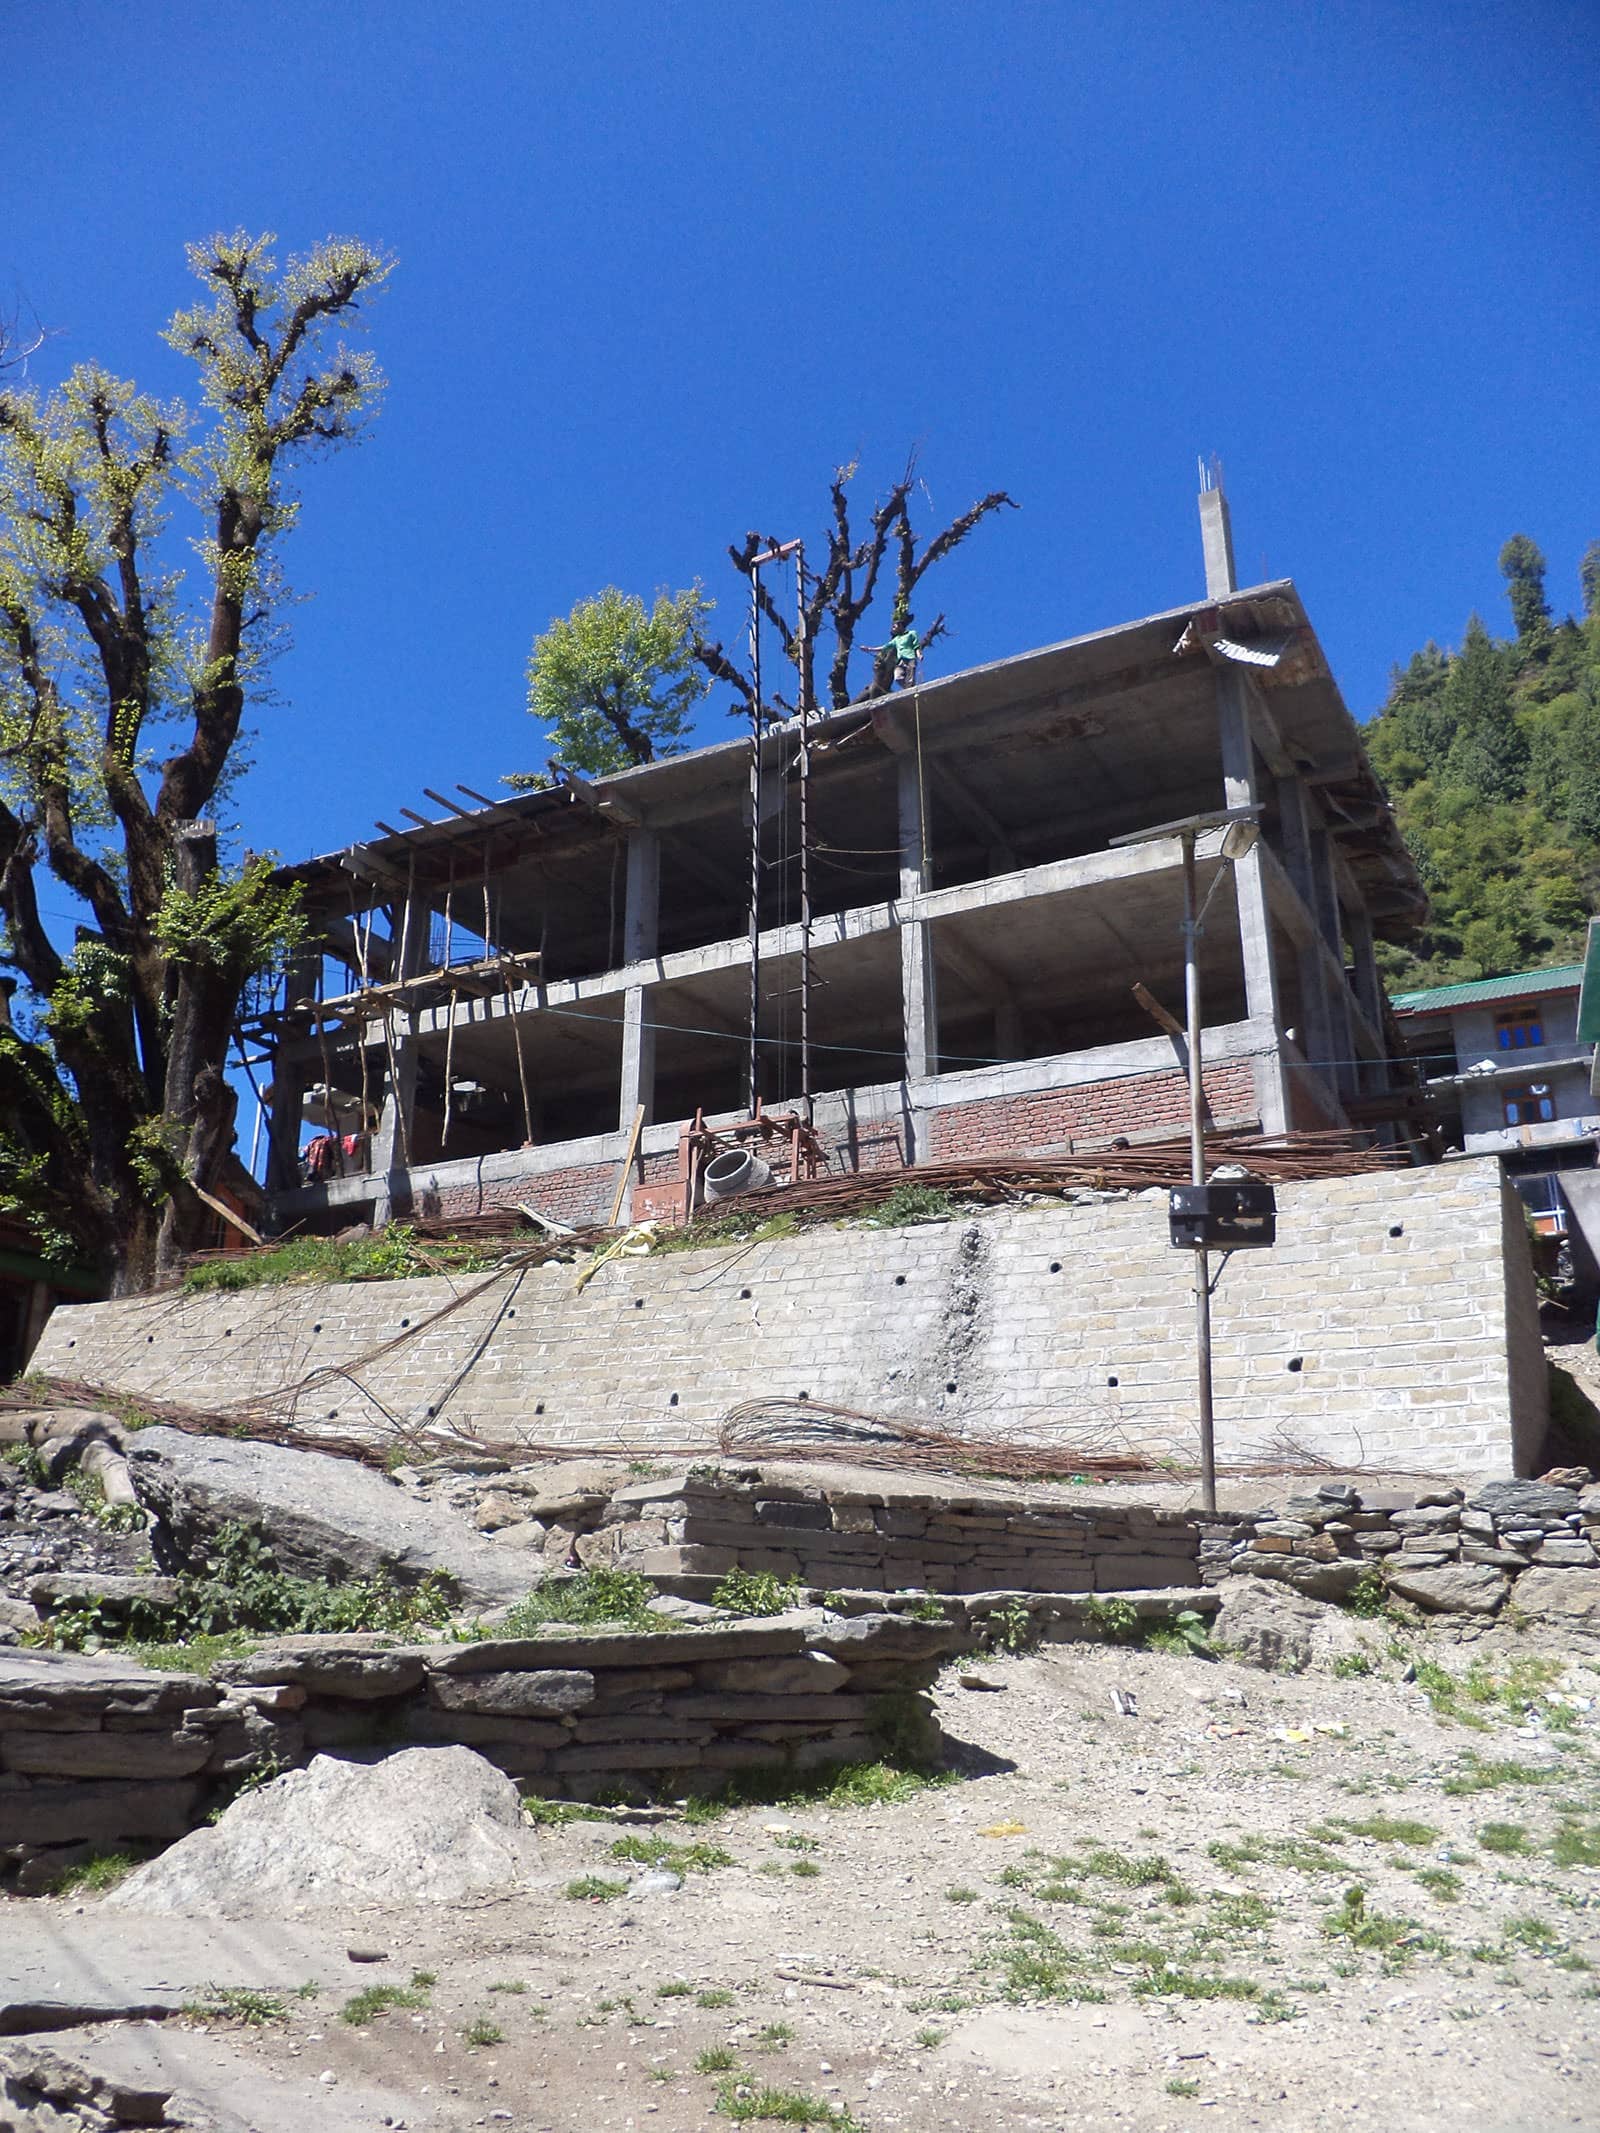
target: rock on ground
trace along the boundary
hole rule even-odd
[[[455,1513],[420,1500],[370,1469],[333,1456],[260,1443],[198,1436],[159,1426],[140,1432],[130,1445],[130,1464],[140,1499],[159,1520],[153,1540],[166,1566],[199,1564],[213,1535],[230,1522],[263,1530],[282,1571],[339,1582],[389,1571],[405,1583],[416,1584],[429,1572],[444,1572],[456,1581],[465,1599],[490,1603],[518,1598],[528,1590],[529,1575]]]
[[[475,1893],[504,1893],[529,1881],[536,1848],[515,1786],[480,1756],[463,1747],[409,1749],[372,1765],[345,1763],[326,1756],[236,1800],[215,1825],[195,1832],[134,1873],[106,1900],[109,1906],[203,1917],[247,1917],[359,1905],[452,1903]]]
[[[1273,1672],[1303,1673],[1316,1668],[1330,1668],[1335,1659],[1359,1651],[1361,1639],[1356,1621],[1337,1607],[1309,1598],[1284,1584],[1235,1577],[1225,1583],[1214,1629],[1214,1638],[1235,1660]]]

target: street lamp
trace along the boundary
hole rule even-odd
[[[1255,808],[1235,808],[1181,819],[1112,838],[1114,848],[1174,837],[1181,839],[1184,903],[1185,1027],[1189,1085],[1191,1185],[1198,1189],[1192,1211],[1183,1210],[1177,1192],[1173,1196],[1172,1224],[1174,1244],[1194,1240],[1197,1374],[1203,1510],[1216,1511],[1216,1483],[1208,1240],[1211,1234],[1201,1197],[1205,1187],[1204,1108],[1199,940],[1206,913],[1225,874],[1219,868],[1197,910],[1196,839],[1207,830],[1223,829],[1220,856],[1232,864],[1242,858],[1255,846],[1261,830]],[[1234,1242],[1271,1243],[1271,1222],[1263,1234],[1235,1236]],[[1180,1236],[1180,1219],[1187,1211],[1186,1234]]]

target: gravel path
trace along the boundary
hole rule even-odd
[[[961,1687],[954,1669],[938,1700],[965,1774],[893,1804],[744,1807],[708,1824],[567,1822],[543,1833],[548,1875],[535,1893],[446,1914],[355,1914],[335,1922],[351,1945],[388,1961],[344,1967],[266,2028],[212,2028],[280,2106],[322,2098],[341,2125],[508,2126],[522,2133],[723,2127],[757,2106],[806,2096],[827,2109],[809,2123],[908,2133],[1117,2126],[1148,2133],[1214,2123],[1296,2129],[1473,2127],[1475,2133],[1594,2126],[1600,2047],[1600,1681],[1581,1665],[1528,1688],[1554,1725],[1462,1695],[1468,1725],[1436,1715],[1373,1623],[1373,1677],[1286,1677],[1151,1652],[1068,1646],[982,1665],[997,1694]],[[678,1890],[575,1901],[569,1883],[626,1879],[611,1845],[650,1837],[721,1848],[733,1863],[690,1866]],[[1508,1631],[1430,1657],[1482,1686],[1530,1657]],[[404,1988],[414,1969],[433,1974],[419,1999],[352,2028],[339,2009],[374,1979]]]

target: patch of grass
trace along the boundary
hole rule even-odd
[[[535,1795],[524,1794],[522,1803],[524,1815],[529,1822],[538,1827],[562,1827],[577,1821],[611,1821],[612,1817],[604,1808],[590,1803],[561,1800],[551,1800]]]
[[[441,1260],[458,1274],[483,1269],[494,1263],[496,1251],[453,1239],[431,1241],[420,1249],[409,1224],[391,1224],[369,1236],[343,1240],[309,1236],[296,1237],[277,1244],[192,1265],[183,1272],[182,1287],[188,1293],[235,1291],[263,1285],[303,1285],[411,1278],[440,1272]]]
[[[725,1988],[709,1988],[696,1993],[696,2006],[707,2011],[735,2005],[735,1994]]]
[[[753,2042],[759,2048],[765,2050],[777,2050],[786,2048],[794,2039],[795,2031],[791,2025],[781,2022],[767,2025],[756,2032]]]
[[[798,1858],[788,1863],[788,1873],[798,1878],[819,1878],[822,1869],[812,1860],[807,1858]]]
[[[1098,1630],[1108,1642],[1131,1643],[1140,1638],[1142,1627],[1137,1607],[1132,1601],[1123,1598],[1089,1595],[1084,1604],[1084,1616],[1087,1623]]]
[[[737,2054],[727,2046],[714,2046],[702,2051],[694,2062],[696,2072],[704,2074],[716,2074],[736,2071],[739,2064]]]
[[[743,1617],[761,1617],[778,1615],[798,1605],[804,1589],[799,1579],[783,1581],[770,1572],[751,1572],[736,1567],[724,1575],[712,1593],[711,1604],[728,1613]]]
[[[789,1830],[773,1833],[773,1843],[780,1848],[805,1853],[815,1853],[820,1847],[819,1840],[801,1832]]]
[[[1524,1914],[1508,1921],[1502,1930],[1502,1940],[1507,1946],[1542,1956],[1552,1956],[1562,1945],[1561,1936],[1545,1921],[1532,1914]]]
[[[798,1775],[779,1768],[738,1773],[714,1794],[693,1797],[684,1804],[683,1820],[692,1825],[713,1822],[737,1807],[756,1805],[795,1808],[811,1805],[841,1808],[904,1804],[928,1788],[954,1783],[954,1773],[941,1769],[898,1765],[888,1761],[829,1765]]]
[[[740,2123],[760,2122],[784,2124],[818,2129],[818,2133],[863,2133],[858,2121],[846,2110],[800,2092],[782,2091],[767,2087],[756,2088],[729,2083],[718,2092],[716,2111]]]
[[[1012,2002],[1067,2000],[1101,2002],[1106,1995],[1088,1980],[1099,1962],[1072,1948],[1043,1923],[1018,1909],[1007,1914],[1011,1932],[994,1957],[1002,1977],[1001,1996]]]
[[[185,2006],[182,2012],[188,2017],[215,2023],[224,2023],[246,2027],[260,2027],[288,2020],[290,2011],[283,1995],[249,1987],[211,1987],[207,1988],[198,2000]]]
[[[864,1227],[880,1229],[945,1218],[955,1212],[956,1204],[948,1193],[928,1186],[904,1183],[895,1186],[863,1222]]]
[[[494,2021],[485,2017],[476,2017],[461,2032],[462,2041],[470,2048],[484,2048],[497,2045],[504,2041],[504,2032]]]
[[[488,1992],[518,1996],[526,1994],[529,1989],[525,1982],[516,1980],[492,1982],[486,1988]]]
[[[660,1998],[692,1997],[696,1991],[691,1981],[683,1979],[668,1979],[656,1985],[654,1994]]]
[[[340,2012],[340,2019],[350,2027],[365,2027],[379,2015],[392,2009],[413,2009],[427,2006],[429,1992],[434,1981],[432,1973],[414,1972],[410,1986],[380,1984],[367,1988],[347,2001]]]
[[[1549,1845],[1550,1856],[1557,1866],[1565,1868],[1600,1866],[1600,1824],[1586,1824],[1575,1819],[1563,1821]]]
[[[591,1875],[574,1879],[566,1884],[563,1894],[569,1901],[610,1901],[627,1894],[628,1883]]]
[[[1272,1864],[1305,1873],[1336,1873],[1348,1871],[1348,1863],[1324,1844],[1308,1838],[1271,1839],[1249,1834],[1236,1842],[1216,1841],[1208,1845],[1208,1857],[1229,1872],[1254,1864]]]
[[[1325,1916],[1322,1929],[1326,1937],[1343,1939],[1358,1949],[1380,1953],[1393,1962],[1402,1961],[1413,1952],[1448,1953],[1448,1944],[1439,1936],[1423,1930],[1416,1921],[1367,1908],[1365,1890],[1358,1884],[1347,1889],[1339,1907]]]
[[[1331,1671],[1335,1679],[1346,1679],[1363,1678],[1371,1675],[1373,1671],[1371,1659],[1363,1653],[1346,1653],[1335,1657]]]
[[[50,1893],[57,1895],[80,1893],[102,1894],[119,1885],[140,1862],[131,1854],[119,1851],[101,1853],[61,1870],[50,1882]]]
[[[915,2031],[913,2040],[920,2048],[933,2050],[945,2040],[947,2032],[936,2027],[928,2026]]]
[[[1524,1654],[1502,1664],[1475,1658],[1460,1677],[1433,1661],[1417,1662],[1416,1677],[1436,1715],[1481,1728],[1485,1723],[1484,1712],[1491,1710],[1518,1717],[1537,1710],[1548,1725],[1569,1725],[1573,1714],[1560,1705],[1548,1705],[1545,1694],[1565,1673],[1564,1661]]]
[[[1476,1840],[1481,1849],[1500,1855],[1517,1855],[1527,1853],[1531,1848],[1529,1833],[1525,1826],[1511,1822],[1495,1821],[1482,1825],[1477,1832]]]
[[[1463,1759],[1461,1766],[1443,1781],[1442,1790],[1448,1796],[1465,1796],[1510,1785],[1534,1786],[1549,1783],[1560,1774],[1556,1769],[1540,1767],[1512,1760],[1483,1759],[1470,1752]]]
[[[971,1904],[978,1900],[978,1892],[970,1887],[962,1886],[951,1886],[944,1891],[946,1901],[961,1905]]]
[[[635,1630],[678,1631],[682,1626],[675,1618],[655,1613],[656,1589],[640,1574],[615,1570],[597,1569],[547,1580],[513,1607],[495,1633],[496,1638],[524,1638],[549,1625],[576,1626],[616,1623]]]
[[[610,1846],[610,1855],[619,1861],[677,1873],[707,1872],[735,1864],[734,1856],[721,1846],[698,1841],[682,1846],[662,1836],[630,1835],[617,1840]]]
[[[1416,1878],[1419,1884],[1439,1901],[1454,1902],[1459,1900],[1461,1889],[1460,1877],[1447,1869],[1438,1867],[1425,1867],[1416,1870]]]
[[[1145,1977],[1135,1982],[1132,1989],[1136,1996],[1174,1996],[1192,2000],[1254,2000],[1260,1997],[1262,1988],[1253,1980],[1171,1968],[1164,1961],[1150,1966]]]
[[[1433,1826],[1415,1819],[1390,1817],[1378,1815],[1361,1821],[1339,1820],[1331,1824],[1332,1831],[1415,1848],[1425,1848],[1439,1841],[1441,1833]],[[1321,1837],[1324,1833],[1318,1830],[1315,1835]]]
[[[1200,2094],[1201,2084],[1197,2079],[1180,2077],[1167,2081],[1165,2093],[1182,2098],[1194,2098]]]

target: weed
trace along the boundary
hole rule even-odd
[[[1209,1627],[1204,1617],[1192,1609],[1185,1609],[1172,1616],[1168,1623],[1156,1625],[1147,1631],[1144,1641],[1149,1649],[1171,1656],[1192,1655],[1210,1659],[1219,1656],[1210,1639]]]
[[[1477,1832],[1477,1841],[1481,1849],[1500,1855],[1514,1855],[1526,1853],[1530,1848],[1529,1834],[1525,1826],[1509,1822],[1497,1821],[1483,1824]]]
[[[413,1984],[407,1987],[385,1984],[375,1985],[352,1997],[341,2010],[340,2019],[351,2027],[365,2027],[379,2015],[392,2009],[401,2008],[412,2009],[427,2006],[432,1977],[429,1973],[413,1973]],[[428,1976],[428,1985],[417,1984],[417,1978]]]
[[[1324,1844],[1303,1838],[1277,1839],[1248,1835],[1237,1842],[1215,1841],[1208,1846],[1208,1857],[1229,1872],[1251,1864],[1267,1863],[1306,1873],[1335,1873],[1348,1871],[1347,1863]]]
[[[1458,1769],[1443,1781],[1442,1791],[1449,1796],[1465,1796],[1510,1785],[1534,1786],[1548,1783],[1559,1774],[1556,1770],[1508,1760],[1485,1760],[1469,1752]]]
[[[737,2071],[738,2061],[736,2053],[727,2046],[715,2046],[702,2051],[695,2060],[695,2071],[704,2074],[716,2074]]]
[[[1298,2019],[1303,2011],[1277,1991],[1270,1990],[1261,1994],[1254,2007],[1250,2020],[1258,2024],[1273,2024]],[[1320,1985],[1315,1989],[1326,1989]]]
[[[589,1803],[546,1799],[536,1795],[524,1795],[522,1804],[525,1818],[536,1827],[561,1827],[580,1820],[609,1821],[613,1818],[603,1808]]]
[[[1103,2000],[1104,1994],[1084,1979],[1094,1966],[1088,1956],[1067,1946],[1053,1931],[1026,1913],[1016,1909],[1009,1913],[1011,1937],[995,1958],[1002,1973],[1002,1997],[1015,2002],[1070,1999],[1093,2002]]]
[[[934,2049],[945,2040],[947,2032],[936,2027],[928,2026],[915,2031],[913,2042],[925,2049]]]
[[[740,1805],[859,1807],[902,1804],[930,1787],[953,1783],[951,1772],[879,1762],[829,1765],[798,1775],[780,1768],[737,1773],[713,1795],[692,1797],[684,1806],[683,1821],[692,1825],[709,1823]]]
[[[655,1987],[655,1995],[660,1998],[673,1998],[694,1996],[695,1988],[690,1981],[683,1979],[667,1979]]]
[[[412,1988],[421,1991],[431,1990],[437,1981],[436,1974],[431,1971],[418,1969],[412,1972],[410,1982]]]
[[[924,1595],[906,1613],[906,1618],[915,1621],[943,1624],[947,1619],[947,1612],[944,1603],[932,1595]]]
[[[627,1882],[615,1881],[592,1875],[575,1879],[567,1883],[563,1892],[567,1899],[575,1901],[607,1901],[615,1899],[627,1894]]]
[[[55,1876],[50,1885],[51,1894],[60,1895],[83,1892],[96,1894],[103,1893],[117,1886],[140,1862],[127,1852],[105,1852],[63,1869]]]
[[[547,1580],[512,1608],[496,1636],[514,1638],[526,1636],[547,1625],[582,1626],[603,1623],[618,1623],[634,1629],[673,1631],[681,1626],[674,1618],[654,1613],[655,1588],[641,1575],[623,1571],[598,1569]]]
[[[735,1995],[725,1988],[709,1988],[699,1992],[696,1996],[696,2007],[707,2010],[729,2007],[735,2003]]]
[[[729,2083],[718,2092],[716,2109],[736,2122],[770,2122],[819,2129],[819,2133],[862,2133],[858,2123],[848,2111],[799,2092],[781,2091],[765,2087],[758,2089]]]
[[[982,1627],[986,1646],[992,1650],[1003,1650],[1015,1655],[1028,1649],[1039,1640],[1039,1628],[1032,1611],[1024,1600],[1017,1598],[992,1611],[985,1617]]]
[[[789,1873],[798,1878],[818,1878],[822,1870],[815,1862],[807,1858],[799,1858],[790,1862],[788,1868]]]
[[[1354,1947],[1384,1954],[1397,1962],[1413,1951],[1447,1952],[1447,1945],[1438,1936],[1423,1931],[1414,1920],[1367,1909],[1364,1889],[1358,1884],[1346,1889],[1340,1908],[1325,1915],[1322,1930],[1327,1937],[1345,1939]]]
[[[1547,1922],[1533,1915],[1522,1915],[1509,1920],[1502,1931],[1502,1940],[1509,1946],[1542,1956],[1553,1955],[1561,1945],[1560,1936]]]
[[[1136,1996],[1178,1997],[1193,2000],[1254,2000],[1260,1997],[1261,1987],[1255,1981],[1168,1967],[1164,1960],[1150,1966],[1145,1977],[1137,1981],[1132,1988]]]
[[[765,2026],[756,2032],[754,2042],[759,2049],[770,2050],[784,2049],[793,2041],[795,2033],[791,2025],[780,2022]]]
[[[470,2048],[482,2048],[497,2045],[504,2041],[504,2032],[496,2023],[486,2017],[477,2017],[461,2031],[462,2041]]]
[[[29,1486],[40,1489],[48,1488],[48,1476],[43,1458],[34,1447],[23,1444],[7,1446],[0,1454],[0,1460],[16,1468],[22,1481]]]
[[[1459,1877],[1447,1869],[1436,1867],[1427,1867],[1416,1870],[1416,1881],[1439,1901],[1452,1902],[1459,1900],[1461,1885]]]
[[[773,1840],[778,1847],[799,1852],[814,1853],[820,1848],[818,1840],[799,1831],[786,1830],[774,1833]]]
[[[772,1572],[750,1572],[736,1567],[724,1575],[712,1593],[712,1605],[728,1613],[743,1617],[761,1617],[778,1615],[798,1605],[804,1588],[798,1580],[780,1580]]]
[[[259,1285],[300,1285],[397,1279],[438,1273],[443,1259],[453,1272],[466,1273],[491,1265],[494,1253],[454,1239],[432,1240],[420,1251],[410,1225],[393,1223],[371,1236],[340,1240],[302,1235],[262,1249],[202,1262],[185,1269],[181,1284],[188,1293],[240,1290]]]
[[[686,1845],[676,1845],[665,1837],[630,1835],[617,1840],[610,1846],[610,1855],[619,1861],[677,1873],[706,1872],[735,1864],[733,1855],[720,1846],[697,1841]]]
[[[978,1892],[966,1886],[951,1886],[944,1891],[946,1900],[961,1905],[971,1904],[978,1900]]]
[[[1166,2083],[1166,2094],[1182,2098],[1194,2098],[1200,2094],[1201,2084],[1196,2078],[1174,2078]]]
[[[1380,1572],[1374,1567],[1363,1571],[1356,1580],[1344,1602],[1347,1611],[1363,1619],[1376,1619],[1390,1616],[1391,1608],[1387,1586]]]
[[[1084,1617],[1087,1624],[1096,1629],[1110,1643],[1130,1643],[1136,1640],[1142,1631],[1136,1603],[1121,1597],[1091,1595],[1084,1602]]]
[[[1334,1678],[1343,1679],[1363,1678],[1371,1675],[1373,1670],[1370,1658],[1361,1653],[1347,1653],[1336,1656],[1331,1669]]]
[[[260,2027],[288,2020],[290,2010],[281,1995],[249,1987],[212,1987],[207,1988],[199,2001],[185,2006],[182,2012],[191,2018],[248,2027]]]
[[[509,1980],[490,1983],[486,1989],[491,1993],[523,1996],[529,1989],[524,1981]]]
[[[878,1229],[946,1218],[955,1211],[955,1203],[948,1193],[931,1187],[912,1184],[901,1184],[894,1187],[865,1220],[864,1226]]]

